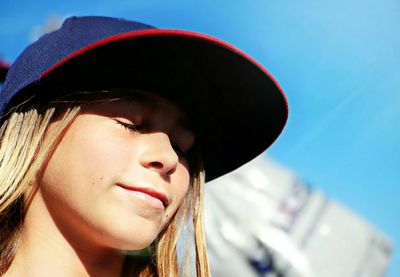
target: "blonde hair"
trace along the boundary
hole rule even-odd
[[[78,101],[68,100],[49,102],[43,105],[40,100],[11,112],[3,122],[0,128],[0,275],[6,272],[11,263],[18,245],[19,232],[23,226],[24,213],[29,205],[29,201],[24,201],[24,194],[43,168],[43,166],[61,138],[63,133],[76,117],[94,97],[98,97],[100,93],[96,92],[88,99],[81,101],[78,92]],[[191,184],[187,196],[168,226],[159,236],[155,244],[155,252],[145,259],[127,255],[121,276],[171,276],[190,275],[190,261],[178,261],[178,241],[181,229],[191,221],[193,229],[194,260],[197,276],[206,277],[210,275],[209,270],[203,224],[203,204],[204,170],[201,162],[200,155],[195,155],[194,160],[190,161],[192,175]],[[44,139],[49,125],[57,121],[57,130],[52,137]],[[111,95],[103,94],[104,101]]]

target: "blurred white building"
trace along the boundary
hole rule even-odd
[[[336,202],[329,199],[320,191],[313,191],[299,181],[294,174],[270,160],[263,157],[255,160],[231,174],[216,180],[206,186],[205,221],[212,276],[224,277],[241,276],[271,276],[360,277],[375,277],[384,276],[389,263],[393,244],[377,229],[348,209]]]

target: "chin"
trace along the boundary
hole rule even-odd
[[[119,249],[129,251],[140,250],[146,248],[151,245],[151,244],[157,237],[159,233],[159,229],[154,227],[144,228],[139,228],[131,228],[123,230],[114,230],[109,236],[109,246],[115,249]]]
[[[120,237],[119,248],[118,246],[119,249],[130,250],[140,250],[145,248],[149,246],[157,237],[158,233],[152,233],[148,232],[146,235],[140,234],[133,234],[132,236],[126,237]]]
[[[137,243],[125,244],[125,247],[121,247],[120,249],[122,249],[124,251],[137,251],[145,249],[151,245],[153,241],[148,241],[150,242],[142,243]]]

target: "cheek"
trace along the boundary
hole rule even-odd
[[[120,170],[124,170],[128,156],[127,151],[124,151],[122,144],[117,136],[112,136],[105,128],[93,128],[91,122],[86,123],[86,117],[80,117],[74,123],[64,136],[51,157],[43,173],[43,181],[44,185],[50,188],[56,193],[64,193],[67,195],[78,191],[80,195],[84,195],[85,192],[92,193],[95,188],[99,190],[106,189],[103,185],[98,186],[94,186],[95,183],[108,184],[112,184],[113,180]]]
[[[181,201],[186,197],[190,183],[190,174],[187,167],[183,165],[178,165],[178,170],[181,170],[182,172],[180,175],[180,183],[179,181],[176,189]]]
[[[96,178],[96,176],[112,178],[124,171],[129,165],[128,161],[132,158],[132,151],[128,151],[128,147],[126,139],[113,132],[113,128],[107,125],[102,125],[98,127],[88,124],[84,120],[80,120],[83,122],[77,122],[76,126],[64,139],[58,150],[58,156],[61,156],[64,164],[69,164],[71,169],[75,170],[69,174],[76,175],[80,178]]]
[[[183,201],[187,196],[190,180],[190,175],[186,167],[185,166],[180,164],[177,169],[176,174],[176,176],[174,176],[174,181],[172,182],[172,186],[174,197],[173,213],[177,212],[176,211],[182,203]]]
[[[102,137],[94,137],[82,140],[76,148],[75,154],[76,158],[72,158],[84,171],[80,173],[85,175],[85,172],[96,172],[99,174],[105,174],[108,172],[112,172],[115,174],[122,172],[128,165],[131,153],[122,147],[122,144],[114,139],[108,139],[104,136]]]

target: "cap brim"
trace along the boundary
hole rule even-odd
[[[63,86],[81,88],[130,87],[149,90],[157,93],[177,103],[195,123],[201,143],[206,173],[206,180],[209,181],[235,169],[259,155],[273,143],[282,131],[288,116],[288,108],[286,98],[282,90],[270,73],[254,60],[238,49],[218,39],[205,35],[187,31],[159,29],[149,29],[112,36],[89,45],[72,54],[42,74],[41,80]]]

